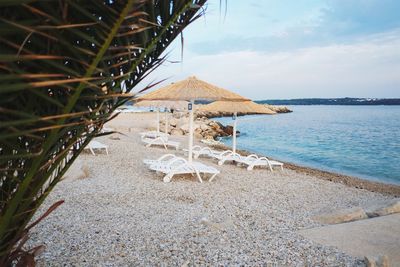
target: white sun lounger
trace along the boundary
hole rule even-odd
[[[227,154],[229,152],[233,153],[232,152],[231,150],[227,150],[223,151],[214,150],[208,147],[203,147],[196,145],[194,146],[193,147],[193,152],[194,158],[199,158],[200,156],[204,156],[214,158],[222,158],[223,153]],[[183,149],[183,151],[188,152],[188,149]]]
[[[105,151],[108,156],[108,146],[97,141],[93,140],[89,142],[89,144],[83,149],[89,150],[94,155],[96,155],[94,151],[95,150],[105,150]]]
[[[254,167],[259,166],[265,166],[269,167],[270,170],[273,171],[273,167],[280,167],[282,171],[283,169],[283,163],[277,161],[271,160],[265,157],[258,157],[257,155],[253,154],[246,157],[242,157],[239,161],[238,159],[238,164],[242,164],[247,165],[247,170],[251,171]]]
[[[233,151],[227,150],[219,154],[214,154],[213,157],[218,160],[218,165],[222,165],[227,161],[238,161],[242,160],[242,156],[240,154],[232,152]]]
[[[212,174],[208,181],[210,182],[214,179],[216,175],[220,173],[218,170],[213,167],[204,164],[199,162],[194,162],[190,163],[184,159],[180,157],[176,157],[171,160],[163,161],[159,161],[150,165],[149,168],[152,170],[166,174],[163,179],[164,182],[170,182],[174,175],[183,174],[192,174],[193,176],[195,173],[198,179],[201,184],[203,181],[200,174]]]
[[[164,162],[165,163],[169,163],[173,162],[174,159],[174,162],[176,158],[179,158],[176,155],[172,154],[166,154],[156,159],[145,159],[144,158],[143,163],[149,166],[155,164]]]
[[[144,138],[144,137],[151,138],[164,137],[168,137],[169,135],[165,133],[161,132],[153,131],[147,131],[149,132],[144,132],[140,133],[141,137]]]
[[[169,145],[171,147],[173,147],[177,150],[178,150],[180,143],[175,141],[168,140],[168,138],[166,137],[148,138],[142,136],[141,140],[146,144],[146,147],[149,147],[153,145],[164,146],[165,149],[168,149]]]

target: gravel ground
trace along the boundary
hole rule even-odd
[[[381,201],[391,197],[331,182],[290,170],[269,172],[266,168],[251,171],[231,165],[219,166],[209,158],[200,160],[217,168],[222,172],[211,182],[199,183],[195,177],[188,176],[174,178],[171,183],[162,183],[162,176],[147,170],[142,162],[142,158],[154,158],[166,152],[160,148],[144,148],[136,133],[130,133],[119,140],[112,140],[108,137],[99,138],[101,142],[108,144],[110,155],[100,154],[96,156],[84,154],[79,158],[88,169],[89,177],[82,179],[66,179],[57,186],[47,199],[41,212],[61,198],[66,202],[32,230],[29,246],[45,244],[47,249],[38,259],[38,266],[178,266],[208,265],[297,266],[364,266],[363,261],[345,254],[333,247],[323,246],[303,238],[297,230],[319,226],[310,217],[322,213],[357,206],[365,206],[372,201]]]

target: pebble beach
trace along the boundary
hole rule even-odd
[[[321,226],[311,218],[320,214],[353,207],[365,207],[371,203],[393,199],[394,195],[358,188],[319,177],[317,172],[305,172],[290,168],[273,171],[266,169],[256,169],[252,171],[230,164],[219,166],[212,159],[202,158],[198,160],[216,168],[222,172],[211,182],[199,183],[194,176],[177,176],[169,183],[162,182],[162,175],[148,170],[143,163],[143,159],[154,159],[168,152],[161,147],[147,148],[142,144],[138,133],[150,129],[154,123],[154,114],[122,114],[107,125],[123,133],[100,137],[96,140],[108,145],[109,155],[98,153],[95,157],[89,153],[80,154],[79,160],[85,170],[85,177],[69,176],[59,183],[47,199],[38,214],[43,213],[50,205],[59,200],[66,202],[32,230],[29,246],[44,244],[47,248],[38,259],[38,266],[239,266],[365,266],[363,259],[348,255],[336,248],[318,244],[301,236],[297,231]],[[181,147],[187,147],[187,139],[184,135],[170,138],[181,142]],[[181,149],[168,151],[184,157]]]

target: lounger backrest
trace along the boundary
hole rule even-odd
[[[167,166],[171,166],[178,163],[186,163],[188,162],[184,159],[180,157],[176,157],[168,161]]]
[[[258,156],[255,154],[250,154],[252,155],[248,155],[245,159],[258,159]]]

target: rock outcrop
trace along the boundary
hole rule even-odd
[[[285,106],[276,106],[274,105],[264,104],[264,106],[277,113],[289,113],[294,112]]]
[[[233,126],[225,126],[218,122],[210,120],[209,118],[220,117],[229,117],[233,114],[228,112],[214,111],[207,111],[199,109],[195,113],[194,131],[197,138],[214,139],[218,137],[230,136],[233,135]],[[169,119],[168,124],[168,133],[172,135],[186,135],[189,131],[189,123],[188,114],[181,113],[175,112],[173,114],[173,118]],[[265,105],[268,108],[265,114],[271,114],[293,112],[285,107]],[[254,113],[248,112],[246,113],[237,113],[238,116],[246,115],[259,114],[260,113]],[[161,121],[160,129],[163,130],[165,126],[165,122]],[[238,130],[236,134],[241,134]]]
[[[214,121],[203,116],[201,117],[197,117],[194,123],[194,132],[196,138],[213,139],[220,137],[229,136],[233,134],[233,126],[225,126],[218,122]],[[185,116],[179,118],[173,118],[168,121],[168,133],[172,135],[187,135],[189,131],[189,122],[187,117]],[[161,120],[160,125],[161,130],[165,129],[165,122]],[[237,135],[241,132],[237,131]]]
[[[196,116],[199,117],[213,118],[220,117],[231,117],[233,114],[231,112],[213,111],[207,111],[199,110],[197,111],[196,112]],[[241,112],[238,112],[237,114],[238,116],[251,115],[256,115],[260,113],[247,112],[245,113]],[[271,114],[275,114],[275,111],[274,113]]]
[[[396,213],[400,213],[400,199],[396,198],[391,200],[376,204],[375,204],[364,209],[360,207],[351,208],[337,211],[332,213],[315,216],[312,219],[323,224],[336,224],[376,217],[388,215]]]
[[[366,211],[367,215],[371,218],[381,216],[389,215],[395,213],[400,213],[400,199],[394,199],[383,203],[369,207]]]
[[[365,212],[362,208],[350,208],[352,209],[348,209],[337,211],[333,213],[321,215],[317,216],[313,218],[314,220],[324,224],[335,224],[353,221],[364,219],[368,218],[366,213]]]
[[[389,259],[387,255],[383,255],[383,256],[376,257],[366,256],[364,259],[364,263],[365,263],[367,267],[389,267]]]

